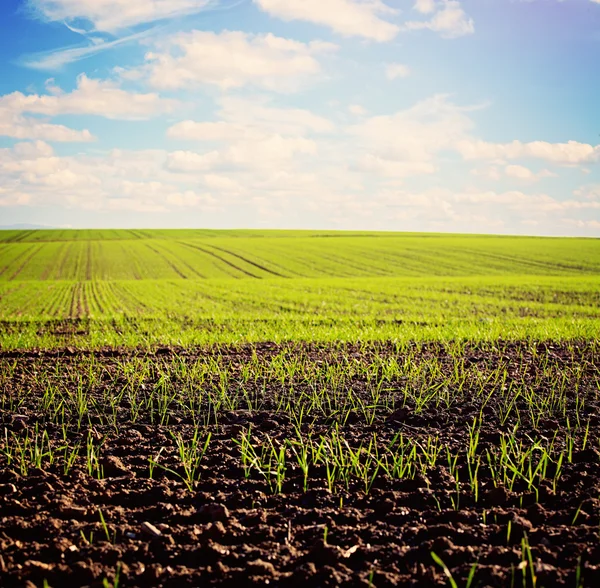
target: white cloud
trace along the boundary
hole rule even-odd
[[[390,63],[385,66],[386,77],[390,80],[393,80],[399,78],[405,78],[409,76],[411,72],[410,68],[406,65],[398,63]]]
[[[502,174],[497,166],[491,166],[481,169],[472,169],[471,172],[472,175],[485,178],[494,181],[498,181],[502,178]]]
[[[184,16],[202,11],[215,3],[210,0],[29,0],[29,5],[39,14],[47,20],[71,23],[86,21],[96,30],[114,33],[125,28],[169,18]],[[84,32],[79,29],[74,29],[78,32]]]
[[[551,234],[565,234],[565,224],[590,229],[597,228],[588,223],[590,214],[598,214],[600,210],[600,202],[591,203],[578,200],[559,200],[543,193],[531,194],[516,190],[503,192],[490,190],[454,190],[443,188],[435,188],[423,191],[397,190],[387,190],[375,195],[375,199],[388,208],[390,216],[403,222],[417,230],[443,230],[477,232],[515,232],[519,226],[527,227],[536,226],[536,232]],[[530,232],[529,227],[520,232]],[[593,234],[593,230],[586,233]]]
[[[470,174],[490,180],[497,181],[507,178],[527,183],[533,183],[545,178],[556,177],[559,175],[547,169],[545,169],[535,172],[528,167],[517,164],[513,164],[502,167],[494,165],[480,169],[472,169]]]
[[[431,164],[440,151],[453,149],[457,143],[469,137],[469,132],[473,127],[472,121],[465,113],[465,109],[451,103],[446,95],[438,95],[420,102],[410,108],[391,115],[371,117],[359,124],[348,127],[348,132],[357,138],[361,146],[374,156],[390,161],[407,161]],[[425,165],[421,169],[428,169]]]
[[[416,0],[414,7],[415,10],[424,14],[428,14],[434,12],[436,8],[436,0]]]
[[[289,135],[304,135],[310,132],[317,133],[327,133],[332,131],[336,128],[331,121],[308,110],[297,108],[280,108],[270,105],[268,100],[263,98],[245,98],[225,96],[219,100],[220,107],[219,116],[223,119],[236,124],[251,126],[270,133]]]
[[[515,179],[527,181],[535,181],[549,177],[557,177],[557,174],[545,169],[538,172],[534,172],[530,169],[522,165],[517,165],[513,164],[505,167],[504,171],[507,176]]]
[[[83,73],[77,79],[77,86],[71,93],[63,93],[59,88],[51,87],[52,94],[42,95],[32,94],[26,95],[20,92],[16,92],[0,97],[0,111],[4,110],[18,114],[25,112],[50,116],[55,116],[65,114],[87,114],[101,116],[114,119],[147,119],[159,114],[171,112],[179,105],[177,101],[160,97],[154,93],[143,94],[128,92],[119,88],[115,83],[105,80],[90,79]]]
[[[95,140],[94,136],[87,130],[74,130],[63,125],[53,124],[38,118],[26,117],[0,104],[0,135],[17,139],[35,139],[44,141],[59,142],[90,142]]]
[[[586,186],[576,189],[573,193],[575,197],[590,200],[596,200],[600,201],[600,184],[592,185]]]
[[[13,151],[16,156],[21,159],[26,160],[36,159],[42,157],[50,157],[54,155],[54,149],[48,144],[43,141],[39,140],[37,141],[17,143],[13,147]]]
[[[230,192],[239,193],[243,191],[242,185],[238,182],[226,176],[214,174],[207,174],[203,176],[204,184],[210,189],[220,192]]]
[[[221,194],[231,193],[237,185],[215,175],[189,177],[171,173],[166,168],[167,153],[163,151],[140,151],[134,152],[118,150],[98,155],[57,156],[49,145],[39,141],[34,143],[20,143],[9,149],[0,149],[0,206],[59,206],[64,209],[75,208],[91,211],[113,211],[164,212],[179,208],[193,208],[197,210],[213,210],[219,206],[215,191]]]
[[[156,150],[137,151],[115,150],[108,153],[59,157],[47,144],[21,144],[12,149],[0,149],[0,206],[18,205],[37,207],[54,206],[64,210],[77,209],[88,211],[131,211],[161,214],[182,209],[207,212],[224,211],[230,216],[241,209],[262,216],[277,214],[289,218],[291,206],[298,212],[308,206],[320,207],[323,202],[345,203],[344,196],[335,191],[348,189],[354,174],[338,167],[328,169],[319,166],[321,160],[315,159],[315,145],[306,139],[280,137],[254,146],[247,144],[206,154],[190,152],[168,152]],[[219,166],[227,168],[227,173],[218,173]]]
[[[179,33],[155,43],[155,50],[147,53],[145,57],[147,63],[139,69],[121,73],[125,77],[145,77],[153,87],[167,89],[178,89],[202,84],[213,85],[225,90],[251,85],[275,91],[294,91],[307,80],[319,74],[322,69],[316,56],[337,49],[334,44],[317,41],[304,43],[268,34],[253,35],[238,31],[217,33],[200,31]]]
[[[358,116],[363,116],[367,114],[369,112],[361,105],[357,104],[353,104],[348,106],[348,111],[352,114]]]
[[[528,168],[524,166],[520,165],[510,165],[505,167],[505,172],[507,176],[518,179],[529,180],[535,177],[535,174]]]
[[[220,158],[219,153],[215,151],[202,154],[194,152],[181,150],[170,153],[167,160],[167,168],[172,171],[195,172],[206,172],[217,167]]]
[[[222,121],[197,122],[190,120],[186,120],[175,124],[167,130],[167,136],[173,139],[193,141],[219,142],[224,141],[239,141],[252,140],[261,137],[262,135],[243,125]]]
[[[18,192],[14,190],[4,187],[0,187],[0,207],[12,207],[25,206],[29,205],[31,201],[31,197],[29,194]]]
[[[403,180],[411,176],[430,175],[436,172],[440,167],[444,154],[457,153],[467,160],[479,159],[488,161],[494,165],[472,170],[472,174],[487,180],[532,183],[545,178],[556,177],[556,173],[548,169],[533,169],[523,164],[520,160],[536,158],[556,164],[575,164],[596,160],[600,154],[600,149],[573,142],[558,144],[540,142],[500,144],[490,143],[476,139],[473,135],[475,126],[468,112],[477,107],[461,107],[452,103],[448,96],[439,95],[420,102],[409,108],[390,115],[369,117],[357,124],[350,125],[346,131],[357,139],[351,146],[354,153],[350,154],[353,169],[380,179],[398,178]],[[510,163],[506,160],[517,160]]]
[[[436,168],[433,163],[425,161],[402,161],[392,160],[368,154],[360,159],[356,165],[356,169],[360,171],[372,173],[385,177],[402,178],[417,175],[434,173]]]
[[[143,182],[136,182],[125,180],[120,183],[120,189],[117,196],[109,198],[107,205],[110,210],[125,210],[151,212],[164,212],[174,208],[214,208],[218,201],[210,192],[199,192],[192,190],[182,190],[173,185],[155,181]]]
[[[600,230],[600,221],[596,220],[568,219],[564,219],[563,223],[568,226],[578,229],[591,230],[593,236],[597,236],[597,235]],[[600,4],[600,0],[592,0],[592,1]]]
[[[293,193],[302,193],[309,190],[305,179],[310,176],[310,191],[314,194],[319,187],[319,176],[303,173],[303,167],[323,167],[323,160],[314,160],[319,148],[313,137],[325,135],[327,144],[335,127],[332,122],[305,109],[281,108],[273,106],[269,101],[261,97],[247,98],[225,96],[220,98],[219,119],[201,122],[185,121],[178,123],[167,131],[171,138],[219,143],[218,147],[207,151],[178,150],[168,155],[166,166],[172,172],[203,176],[205,182],[240,193],[255,190],[274,198],[286,198]],[[229,182],[225,182],[224,174],[214,172],[226,171]]]
[[[380,0],[254,0],[255,4],[264,11],[272,15],[287,21],[296,20],[303,20],[328,27],[338,34],[345,36],[357,36],[381,42],[388,41],[394,38],[399,30],[398,26],[386,20],[382,16],[393,16],[398,12]]]
[[[478,159],[496,160],[537,159],[564,165],[575,165],[600,161],[600,146],[594,146],[573,141],[569,141],[565,143],[551,143],[543,141],[537,141],[526,143],[516,140],[509,143],[494,143],[471,139],[467,139],[457,144],[457,148],[464,158],[469,160]]]
[[[288,162],[301,155],[314,155],[317,150],[316,142],[303,138],[286,138],[275,135],[259,141],[250,141],[238,142],[221,150],[215,150],[202,154],[189,151],[177,151],[169,154],[167,164],[168,170],[190,172],[224,169],[248,168],[265,170]]]
[[[270,106],[266,100],[245,98],[223,97],[220,101],[221,107],[219,113],[222,120],[215,121],[197,122],[190,120],[180,122],[170,127],[167,132],[168,136],[175,139],[203,141],[222,141],[237,142],[263,140],[271,135],[281,135],[304,136],[310,133],[324,133],[333,131],[335,127],[332,122],[305,109],[279,108]]]
[[[404,24],[405,30],[416,30],[427,29],[438,33],[445,38],[455,38],[475,33],[474,20],[468,16],[463,9],[459,1],[455,0],[442,0],[438,5],[438,9],[428,21],[409,21]],[[431,4],[429,3],[422,4],[428,9],[427,11],[421,10],[421,12],[430,12]]]
[[[95,140],[89,130],[77,130],[37,117],[24,115],[29,114],[50,117],[67,114],[94,115],[117,119],[147,119],[156,115],[173,111],[179,104],[176,100],[164,99],[153,93],[144,94],[128,92],[121,89],[113,82],[90,79],[83,75],[77,78],[77,86],[72,92],[66,93],[49,83],[49,93],[43,95],[14,92],[0,97],[0,136],[6,136],[18,139],[34,139],[56,142],[89,142]]]

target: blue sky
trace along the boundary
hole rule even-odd
[[[2,0],[0,8],[0,227],[23,223],[63,227],[224,227],[357,229],[600,236],[600,0],[147,0]]]

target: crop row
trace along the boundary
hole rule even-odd
[[[590,411],[589,404],[597,402],[600,391],[600,378],[596,369],[600,351],[597,343],[555,345],[496,343],[477,344],[453,342],[446,344],[365,344],[361,346],[338,345],[312,349],[300,344],[290,344],[265,357],[253,347],[211,352],[197,356],[185,354],[169,356],[162,360],[153,355],[126,356],[115,362],[92,355],[53,361],[50,367],[42,359],[24,362],[7,357],[0,359],[1,409],[11,414],[20,412],[24,406],[43,416],[44,422],[63,422],[117,427],[121,421],[166,425],[176,416],[196,425],[219,424],[218,414],[231,411],[273,411],[287,414],[297,426],[320,417],[344,424],[357,417],[370,425],[380,416],[409,408],[414,415],[443,409],[447,411],[468,401],[471,407],[477,405],[477,420],[494,417],[496,426],[526,425],[536,430],[543,419],[569,419],[581,426],[584,414]]]
[[[600,281],[596,278],[503,278],[421,278],[336,279],[320,280],[307,279],[258,281],[178,280],[95,282],[6,282],[0,285],[0,319],[3,323],[0,344],[7,348],[72,344],[95,347],[105,345],[187,344],[267,340],[443,339],[460,338],[491,339],[495,338],[592,338],[597,331],[600,314]]]
[[[0,415],[36,415],[29,428],[0,431],[0,461],[25,476],[33,469],[51,468],[67,475],[76,464],[95,477],[102,477],[102,445],[124,427],[149,425],[168,434],[155,452],[147,456],[146,475],[170,475],[191,489],[206,470],[203,461],[214,437],[222,441],[215,450],[237,456],[241,476],[262,479],[272,493],[282,493],[289,477],[306,492],[312,480],[332,491],[358,486],[368,493],[377,479],[420,479],[429,488],[431,476],[449,474],[456,483],[456,493],[445,496],[443,507],[459,508],[461,500],[478,503],[481,485],[538,497],[541,491],[555,492],[565,469],[586,454],[598,460],[600,382],[597,369],[600,351],[596,343],[584,346],[480,345],[412,346],[314,349],[294,346],[268,355],[215,353],[203,356],[125,357],[117,361],[90,356],[56,361],[52,367],[38,359],[25,363],[5,358],[0,361]]]

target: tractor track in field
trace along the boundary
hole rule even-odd
[[[202,279],[206,279],[206,276],[198,271],[198,269],[193,266],[189,263],[181,258],[178,257],[179,262],[183,264],[191,273],[196,275],[198,278]],[[178,244],[185,244],[185,243],[181,241],[177,241]],[[173,255],[177,255],[177,254],[171,251],[168,251]]]
[[[21,272],[33,257],[38,253],[42,246],[42,245],[35,246],[35,244],[33,244],[16,257],[12,262],[13,263],[19,261],[25,256],[25,260],[17,269],[8,279],[11,281],[15,279]],[[9,267],[10,266],[6,266],[0,273],[0,277],[1,276],[8,271]]]
[[[221,262],[227,266],[244,274],[249,277],[256,278],[260,278],[260,277],[238,266],[219,255],[215,252],[196,245],[190,244],[192,243],[180,242],[184,245],[188,247],[202,252],[212,257],[217,259]],[[233,274],[229,273],[233,277],[240,277]]]
[[[416,343],[399,347],[393,344],[253,344],[199,348],[115,349],[81,352],[68,348],[54,351],[0,351],[0,374],[13,370],[0,389],[0,441],[45,430],[51,443],[78,442],[85,457],[86,438],[101,443],[104,478],[90,475],[83,456],[66,476],[59,462],[22,472],[0,450],[0,585],[101,586],[104,580],[112,583],[118,569],[122,586],[378,586],[447,586],[449,581],[430,553],[435,552],[461,587],[476,563],[472,586],[534,586],[576,586],[600,585],[600,542],[598,538],[600,475],[600,346],[594,342],[495,342],[479,344]],[[485,411],[480,440],[482,454],[496,447],[501,436],[518,435],[518,440],[560,438],[576,417],[588,423],[585,448],[579,435],[557,486],[542,480],[535,495],[523,482],[511,489],[495,484],[482,468],[480,498],[467,491],[465,463],[459,463],[463,484],[459,486],[444,457],[424,474],[400,479],[378,477],[367,494],[359,481],[329,491],[324,470],[316,468],[305,490],[300,470],[289,465],[280,493],[272,492],[263,476],[244,473],[236,440],[250,426],[256,440],[271,438],[280,443],[295,436],[298,427],[278,405],[285,388],[272,371],[272,379],[251,380],[238,391],[235,378],[230,381],[230,394],[245,390],[261,407],[219,411],[219,423],[201,429],[213,435],[201,463],[200,478],[190,490],[169,470],[178,471],[177,448],[171,432],[190,439],[196,429],[184,405],[172,405],[166,424],[154,421],[152,411],[143,411],[134,419],[128,396],[118,396],[126,387],[128,370],[143,360],[154,370],[142,395],[163,381],[158,375],[167,369],[174,392],[182,389],[182,366],[215,359],[233,374],[240,374],[248,364],[275,366],[281,357],[303,360],[316,371],[345,362],[414,361],[426,371],[433,360],[443,374],[466,368],[474,375],[504,372],[505,378],[488,404],[469,394],[469,379],[452,406],[432,404],[420,412],[409,404],[397,411],[380,411],[369,421],[360,412],[341,422],[335,412],[319,414],[299,427],[303,438],[317,438],[336,429],[354,442],[374,438],[381,452],[398,435],[423,443],[434,435],[449,451],[469,444],[469,426]],[[530,421],[523,396],[515,397],[515,407],[523,420],[517,433],[512,421],[500,423],[502,391],[516,385],[551,399],[547,376],[549,369],[568,378],[566,390],[576,390],[586,398],[583,407],[567,397],[564,413],[536,422]],[[94,372],[89,406],[109,408],[108,397],[120,398],[114,424],[101,421],[97,412],[79,428],[73,419],[64,428],[40,411],[40,398],[52,383],[60,384],[64,400]],[[369,379],[358,371],[351,381],[352,393],[369,403]],[[300,378],[289,390],[299,402],[312,384]],[[402,377],[386,386],[385,395],[401,395],[406,382]],[[164,468],[149,476],[149,457],[159,455]],[[215,372],[197,390],[208,389],[220,380]],[[18,412],[9,408],[11,399],[19,399]],[[348,392],[331,388],[331,398]],[[524,553],[524,540],[531,549],[531,560]]]
[[[61,252],[65,251],[64,252],[61,257],[60,262],[58,266],[56,275],[58,279],[65,279],[65,269],[67,268],[67,264],[69,259],[69,254],[73,247],[73,243],[66,242],[64,248],[61,248]]]
[[[223,248],[214,245],[210,245],[212,248],[228,254],[239,259],[244,262],[255,267],[260,270],[268,273],[273,275],[277,277],[286,277],[286,276],[268,268],[253,261],[239,254]]]
[[[78,282],[72,286],[71,294],[71,298],[69,306],[69,316],[76,319],[79,319],[85,316],[89,316],[89,305],[85,294],[85,290],[82,282]]]
[[[27,240],[28,237],[33,235],[37,232],[34,230],[24,230],[19,232],[19,234],[11,238],[8,242],[11,243],[16,243],[21,242]]]
[[[40,280],[44,281],[48,280],[49,275],[54,268],[54,264],[48,264],[44,269],[40,276]],[[56,255],[56,259],[60,258],[62,253],[68,245],[65,243],[61,243],[58,248]]]
[[[163,259],[169,266],[174,271],[183,279],[188,279],[188,277],[170,260],[168,258],[164,253],[154,248],[150,244],[146,243],[146,247],[152,251],[157,255]]]
[[[85,279],[90,282],[93,278],[93,274],[92,251],[92,243],[88,242],[86,249],[86,275]]]

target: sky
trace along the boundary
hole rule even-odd
[[[27,225],[82,228],[274,228],[456,232],[600,237],[600,0],[0,0],[0,226]]]

